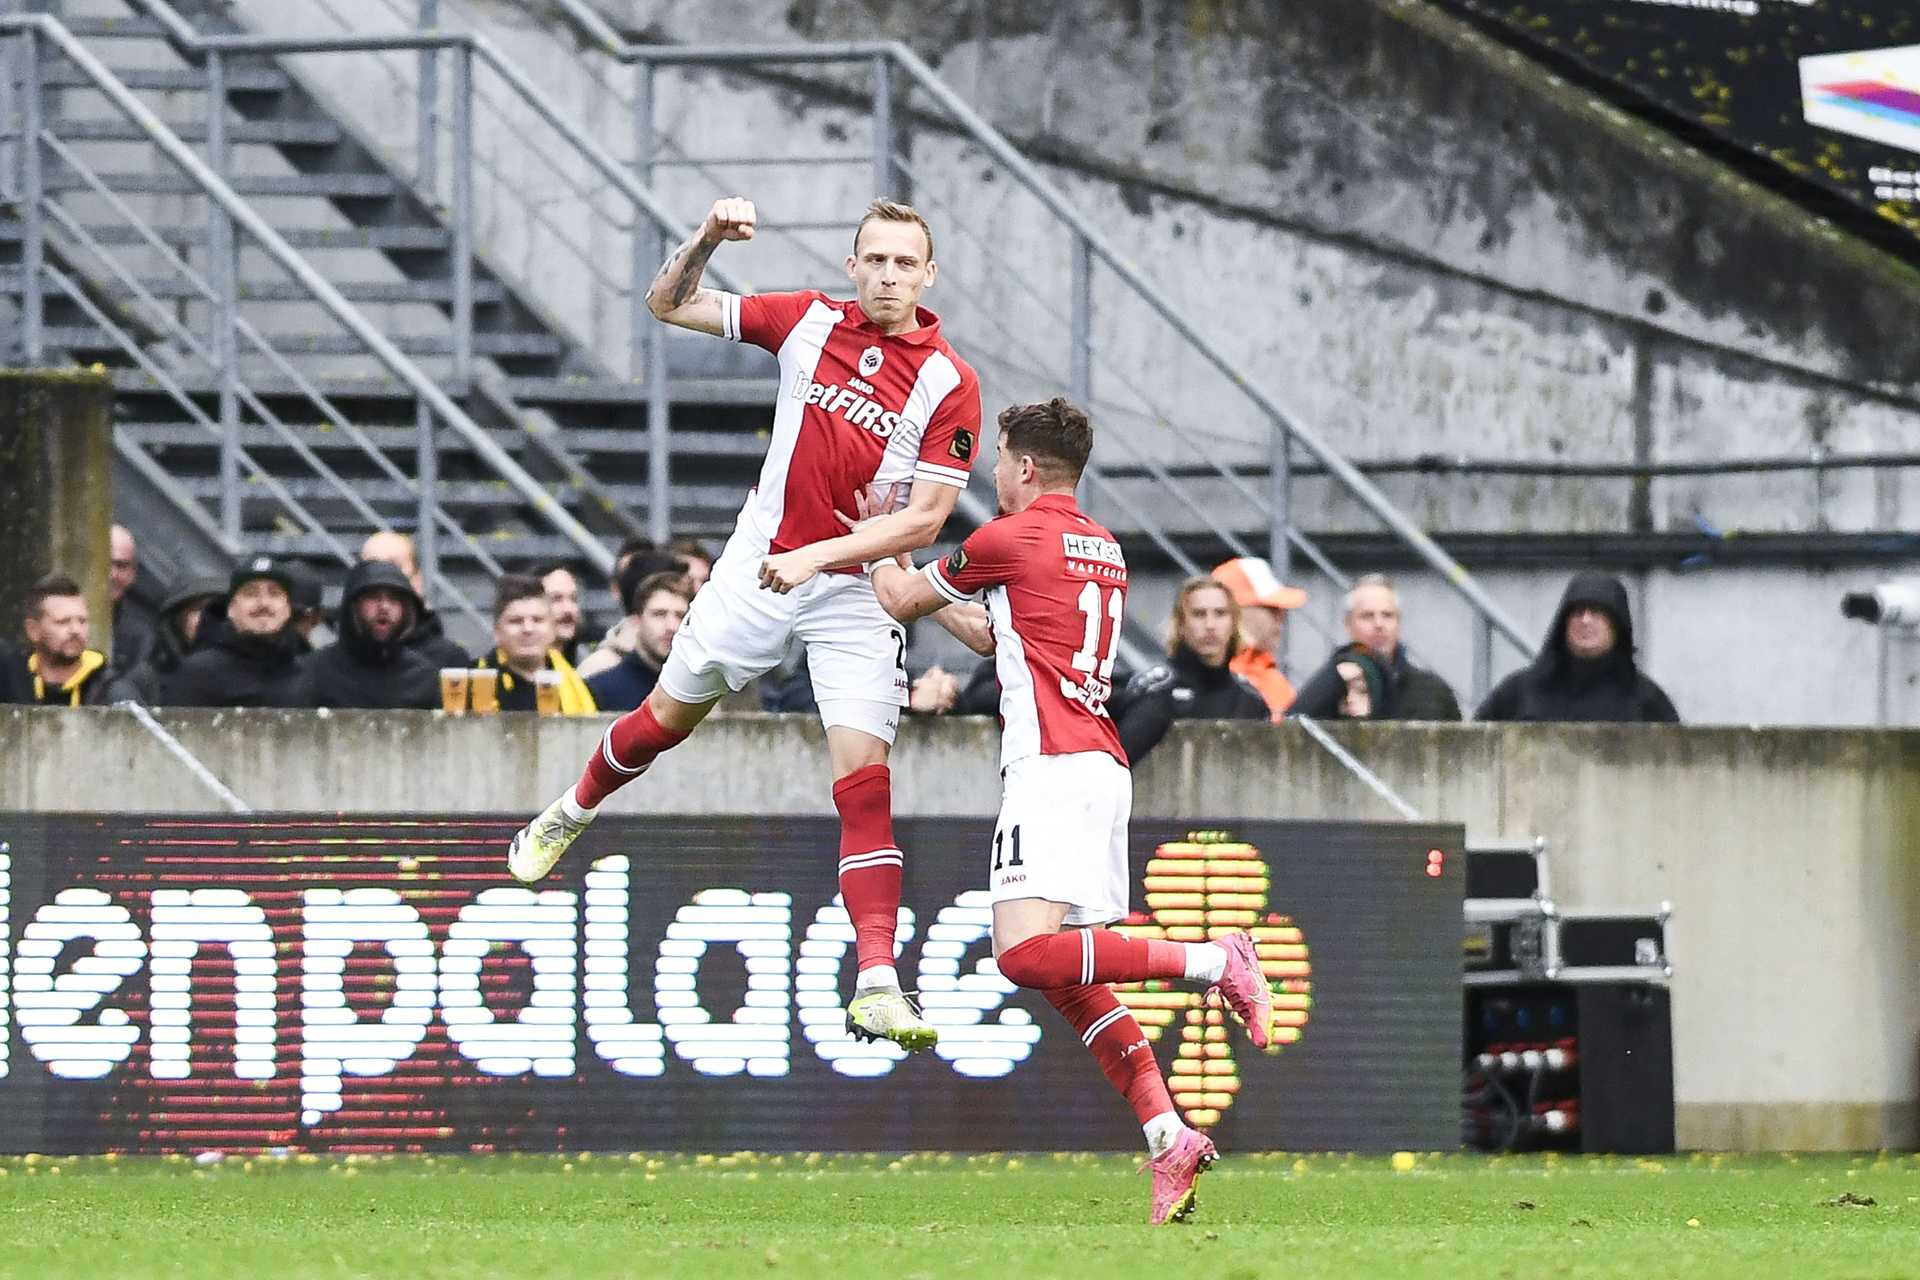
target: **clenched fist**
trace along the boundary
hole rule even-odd
[[[702,231],[705,237],[722,241],[745,241],[753,238],[757,221],[757,212],[752,201],[739,197],[727,197],[716,201],[707,215]]]

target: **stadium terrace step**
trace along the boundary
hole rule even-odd
[[[86,17],[74,16],[61,19],[69,31],[84,40],[97,39],[164,39],[168,35],[166,28],[153,19],[124,16]]]
[[[334,282],[334,287],[352,302],[369,304],[452,303],[453,282],[442,279],[388,282]],[[312,293],[295,281],[241,281],[237,289],[240,302],[311,302]],[[206,300],[203,292],[191,282],[179,277],[143,280],[140,285],[152,296],[163,299]],[[472,283],[475,303],[496,303],[506,301],[506,289],[497,281],[477,279]],[[136,297],[132,288],[117,281],[101,286],[101,293],[120,301]]]
[[[112,74],[130,89],[154,91],[205,91],[209,85],[205,70],[186,69],[122,68],[112,70]],[[260,92],[285,92],[292,82],[285,73],[271,67],[227,67],[225,77],[229,93]],[[95,82],[77,68],[60,65],[48,69],[42,77],[43,86],[50,88],[97,89]]]
[[[512,512],[525,505],[525,499],[503,481],[442,480],[438,487],[441,500],[449,509],[494,509]],[[398,505],[409,509],[417,500],[412,490],[390,479],[350,478],[353,490],[360,498],[377,507]],[[737,510],[743,495],[734,486],[677,484],[674,491],[684,505],[697,508]],[[310,504],[342,500],[339,490],[324,479],[294,476],[281,478],[281,483],[295,499]],[[193,476],[180,479],[181,486],[191,495],[211,503],[219,500],[220,482],[217,476]],[[551,498],[571,508],[586,500],[584,489],[557,481],[547,486]],[[608,486],[622,504],[646,502],[645,488],[637,485]],[[242,481],[243,497],[264,502],[276,501],[268,489]]]
[[[538,378],[525,377],[507,379],[508,391],[520,402],[538,405],[621,405],[644,406],[649,399],[645,382],[572,378]],[[778,378],[673,378],[671,400],[677,404],[716,405],[771,405],[779,393]]]
[[[345,136],[338,125],[324,120],[296,120],[252,121],[238,120],[227,123],[226,132],[228,143],[282,146],[323,146],[337,144]],[[97,119],[57,119],[48,125],[54,135],[63,141],[113,141],[148,142],[147,133],[129,121],[115,118]],[[187,142],[204,143],[209,132],[206,120],[167,123],[166,127]]]
[[[294,247],[303,251],[342,250],[373,250],[403,252],[445,251],[451,244],[451,233],[441,227],[396,227],[282,228],[278,232]],[[203,246],[208,238],[205,225],[159,225],[151,228],[155,235],[175,250]],[[88,225],[86,231],[103,246],[124,247],[150,243],[138,229],[123,225]],[[23,225],[15,218],[0,218],[0,243],[20,240],[24,233]]]
[[[266,343],[282,356],[326,355],[345,356],[370,355],[364,343],[350,333],[263,334]],[[561,340],[549,334],[517,332],[476,332],[473,336],[473,351],[477,356],[554,357],[563,351]],[[88,327],[49,326],[44,332],[44,341],[51,348],[90,353],[121,349],[119,342],[105,331]],[[408,356],[444,356],[452,354],[452,337],[428,335],[388,336],[389,340]]]
[[[766,440],[758,434],[676,430],[673,434],[673,456],[756,460],[765,454]],[[136,441],[153,450],[219,449],[219,438],[198,423],[145,421],[118,424]],[[644,428],[573,428],[566,433],[567,446],[577,456],[615,454],[630,458],[644,458],[650,449]],[[361,455],[359,444],[330,424],[305,422],[288,410],[288,424],[303,444],[323,455],[336,452]],[[417,428],[410,425],[356,425],[378,448],[400,455],[410,455],[417,443]],[[270,427],[250,423],[242,427],[241,442],[250,452],[265,453],[287,447],[282,436]],[[443,457],[463,455],[471,450],[465,438],[447,427],[436,432],[436,444]],[[498,429],[488,432],[495,443],[512,454],[526,451],[532,444],[521,431]]]
[[[406,189],[398,179],[384,174],[322,173],[287,175],[238,175],[228,179],[228,185],[239,195],[270,198],[382,199],[400,195]],[[202,188],[185,174],[174,172],[154,173],[104,173],[97,175],[102,183],[120,195],[203,195]],[[91,190],[91,184],[64,166],[50,166],[44,184],[49,192]]]

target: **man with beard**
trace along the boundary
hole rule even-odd
[[[580,577],[568,564],[556,563],[542,568],[536,574],[544,589],[550,608],[554,633],[553,646],[569,664],[578,664],[581,638],[579,632],[582,620],[580,593]]]
[[[336,625],[339,637],[335,643],[312,654],[308,669],[308,705],[315,707],[379,709],[415,708],[430,709],[440,705],[438,666],[409,647],[406,640],[422,611],[422,601],[400,568],[384,561],[368,560],[355,565],[347,575]],[[464,653],[446,665],[467,667]]]
[[[91,634],[89,608],[79,584],[64,575],[52,574],[38,580],[27,592],[25,603],[26,656],[10,658],[0,673],[0,702],[73,707],[104,704],[109,684],[105,655],[88,647]]]
[[[204,635],[210,637],[214,626],[207,616],[210,612],[215,620],[223,617],[230,583],[219,577],[192,578],[163,599],[153,641],[144,659],[115,680],[106,697],[111,702],[130,700],[149,706],[165,705],[166,685]]]
[[[212,620],[208,631],[163,686],[163,704],[182,707],[295,707],[305,705],[301,660],[307,647],[291,626],[293,578],[284,562],[258,555],[237,566],[230,579],[224,615]]]
[[[466,666],[467,653],[445,634],[443,619],[426,605],[426,584],[419,568],[412,538],[394,531],[380,531],[369,536],[362,545],[361,561],[385,562],[397,567],[403,576],[416,602],[414,615],[402,640],[407,647],[423,658],[431,669]]]
[[[1498,684],[1476,713],[1482,721],[1679,722],[1678,712],[1662,689],[1637,668],[1632,620],[1627,594],[1619,580],[1605,574],[1589,572],[1576,575],[1567,588],[1537,659]]]

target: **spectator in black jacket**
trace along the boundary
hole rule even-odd
[[[1289,713],[1337,719],[1349,685],[1336,668],[1343,655],[1355,644],[1370,652],[1384,679],[1384,689],[1368,718],[1386,720],[1459,721],[1462,717],[1458,702],[1448,683],[1434,673],[1411,662],[1400,639],[1401,615],[1396,589],[1384,575],[1370,573],[1358,579],[1347,593],[1344,623],[1350,640],[1302,685]]]
[[[1130,762],[1137,766],[1166,733],[1175,719],[1269,720],[1266,701],[1254,687],[1228,667],[1240,644],[1241,614],[1228,588],[1208,575],[1187,580],[1179,589],[1169,625],[1168,643],[1169,661],[1140,673],[1128,682],[1122,704],[1115,714],[1121,740]]]
[[[361,550],[361,562],[384,562],[396,566],[404,576],[416,603],[415,613],[402,640],[406,647],[422,657],[435,672],[442,668],[463,667],[467,664],[467,652],[445,634],[443,619],[426,605],[426,585],[419,567],[413,541],[407,535],[392,531],[381,531],[368,536]]]
[[[89,646],[91,635],[89,608],[79,584],[64,575],[50,574],[38,580],[28,591],[25,600],[25,628],[27,652],[10,656],[0,674],[0,702],[76,707],[104,704],[110,683],[105,655]]]
[[[1498,684],[1478,710],[1477,719],[1489,721],[1589,721],[1678,723],[1678,712],[1662,689],[1637,668],[1631,613],[1626,590],[1619,580],[1599,572],[1579,573],[1568,585],[1537,659]]]
[[[304,654],[315,649],[313,635],[326,620],[324,605],[324,586],[319,573],[311,566],[298,561],[288,561],[287,566],[292,584],[290,592],[291,614],[291,627],[302,643]]]
[[[117,678],[107,695],[109,701],[132,700],[148,706],[164,705],[166,682],[177,672],[202,635],[210,636],[215,622],[223,618],[229,583],[224,579],[210,577],[190,579],[163,600],[153,642],[143,660]]]
[[[164,705],[183,707],[293,707],[306,705],[302,660],[308,650],[304,640],[291,626],[293,577],[286,562],[259,555],[241,563],[230,577],[224,615],[212,620],[209,630],[163,685]]]
[[[670,572],[655,572],[633,585],[627,598],[628,616],[633,622],[634,650],[621,655],[617,663],[586,680],[594,702],[601,711],[626,711],[636,709],[651,693],[674,639],[690,607],[695,588],[685,576]]]
[[[157,620],[150,604],[131,590],[137,584],[139,567],[137,545],[130,531],[116,522],[110,529],[109,597],[112,609],[112,650],[109,667],[115,672],[126,672],[142,661],[153,643]]]
[[[408,646],[405,640],[423,608],[420,599],[399,567],[383,561],[363,561],[348,571],[336,625],[339,637],[335,643],[314,653],[308,661],[308,705],[330,708],[429,709],[440,706],[438,666]],[[467,667],[464,654],[446,665]]]

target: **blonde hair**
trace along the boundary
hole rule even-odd
[[[860,234],[868,223],[875,220],[916,225],[922,230],[927,242],[927,261],[933,261],[933,234],[927,220],[912,205],[883,198],[874,200],[862,215],[854,236],[854,252],[857,257]]]
[[[1190,598],[1202,590],[1216,590],[1225,595],[1230,613],[1231,623],[1226,657],[1230,660],[1244,647],[1241,634],[1242,611],[1231,590],[1218,580],[1207,574],[1186,579],[1178,589],[1169,621],[1166,638],[1166,650],[1171,657],[1181,644],[1184,619]]]

